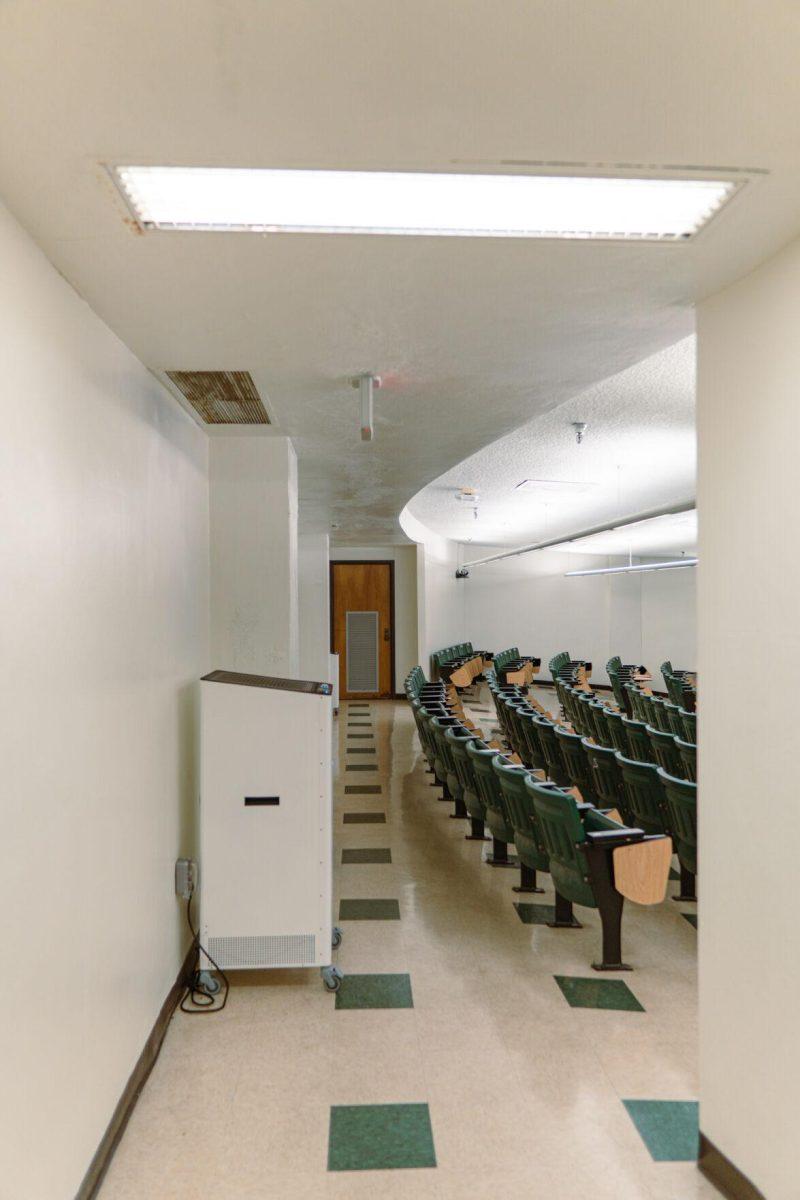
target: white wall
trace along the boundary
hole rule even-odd
[[[299,628],[299,670],[301,678],[323,681],[330,679],[329,659],[330,651],[329,549],[329,538],[327,534],[301,534],[298,540]]]
[[[695,667],[696,657],[695,573],[693,569],[637,575],[564,578],[567,571],[623,563],[624,559],[555,551],[534,552],[471,568],[467,579],[454,578],[459,564],[497,553],[496,547],[458,544],[435,534],[405,509],[399,519],[404,532],[417,543],[418,661],[428,670],[432,653],[455,642],[470,641],[478,648],[498,651],[513,646],[542,658],[544,680],[548,678],[546,663],[561,649],[593,663],[593,682],[608,683],[605,663],[616,653],[626,662],[644,663],[651,668],[658,684],[664,686],[657,671],[666,657],[676,666]]]
[[[4,209],[0,209],[0,341],[2,425],[0,440],[0,754],[3,816],[0,881],[3,977],[0,1059],[5,1080],[0,1101],[0,1196],[5,1200],[66,1200],[78,1187],[179,967],[188,944],[184,911],[173,890],[173,859],[194,849],[193,802],[196,791],[194,729],[195,680],[208,666],[208,512],[207,439],[144,368],[65,283]]]
[[[417,578],[416,547],[412,545],[398,545],[359,547],[332,545],[330,551],[330,561],[377,560],[389,560],[394,562],[395,598],[395,683],[397,692],[402,691],[403,682],[409,671],[418,661],[417,630]]]
[[[211,651],[215,667],[296,678],[299,670],[299,644],[297,538],[297,469],[295,452],[288,437],[220,436],[210,441]]]
[[[699,629],[701,701],[700,842],[700,968],[701,1129],[770,1200],[796,1200],[798,1193],[797,1115],[800,1110],[800,1038],[796,1005],[800,990],[800,934],[797,920],[798,856],[795,838],[800,820],[797,780],[798,741],[795,690],[800,658],[798,614],[800,575],[796,545],[800,518],[796,437],[800,364],[800,242],[794,243],[758,271],[700,305],[698,316],[698,394],[700,542]]]

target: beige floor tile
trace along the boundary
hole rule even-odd
[[[492,869],[480,861],[489,846],[464,840],[467,824],[449,818],[453,806],[437,800],[418,748],[411,713],[404,705],[373,704],[375,770],[340,773],[335,785],[335,889],[337,898],[395,897],[400,903],[401,921],[343,921],[344,941],[335,958],[345,973],[409,972],[415,1008],[400,1010],[336,1010],[334,997],[324,992],[317,972],[236,972],[225,1013],[211,1018],[176,1017],[103,1186],[100,1200],[184,1200],[202,1185],[226,1200],[485,1200],[512,1194],[535,1200],[704,1200],[717,1194],[691,1164],[653,1163],[620,1099],[696,1097],[696,934],[671,901],[650,910],[627,906],[623,926],[625,956],[637,969],[622,977],[646,1009],[641,1013],[569,1008],[552,975],[595,977],[589,965],[600,949],[600,924],[596,911],[576,910],[585,928],[572,932],[522,925],[513,902],[553,903],[553,888],[547,876],[541,897],[514,894],[518,871]],[[430,1107],[438,1169],[329,1173],[326,1168],[330,1104],[365,1104],[426,1101]],[[392,864],[341,865],[341,847],[391,847]],[[344,811],[386,811],[386,825],[342,825]],[[345,784],[381,782],[381,796],[344,796]],[[337,728],[340,764],[367,757],[346,755],[346,709]],[[536,691],[548,708],[555,703],[551,690]]]

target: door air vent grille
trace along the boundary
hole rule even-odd
[[[206,425],[264,425],[271,423],[249,371],[167,371],[166,375]]]
[[[378,635],[379,613],[375,611],[347,611],[346,618],[347,691],[351,694],[358,693],[373,693],[378,691]]]
[[[294,966],[298,967],[314,965],[316,956],[315,934],[297,935],[269,935],[209,937],[208,948],[210,956],[223,969]]]

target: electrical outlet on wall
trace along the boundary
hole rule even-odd
[[[178,858],[175,865],[175,888],[177,895],[183,899],[188,900],[195,891],[197,884],[197,862],[189,858]]]

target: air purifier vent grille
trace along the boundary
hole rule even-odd
[[[222,969],[292,966],[298,967],[315,965],[316,955],[316,939],[314,934],[297,934],[293,935],[266,935],[211,937],[208,941],[209,954]]]

